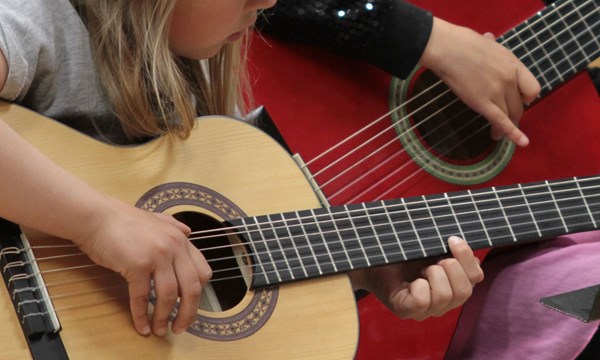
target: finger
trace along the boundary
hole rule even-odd
[[[442,314],[461,305],[472,295],[473,289],[473,284],[459,262],[455,259],[447,259],[440,261],[439,266],[443,268],[444,273],[447,277],[449,284],[452,296],[444,309],[439,309],[439,314]]]
[[[431,303],[431,294],[428,280],[421,278],[419,278],[409,284],[407,288],[397,292],[390,300],[390,307],[396,315],[402,318],[411,318],[419,320],[423,319],[427,317],[425,313]]]
[[[445,271],[445,268],[439,265],[433,265],[426,268],[423,275],[430,285],[431,298],[431,302],[427,312],[430,315],[439,316],[446,312],[453,299],[453,290],[449,278]],[[458,265],[460,271],[460,266],[457,261],[453,261]],[[464,276],[466,280],[466,275],[464,275]]]
[[[494,34],[490,32],[487,32],[483,34],[484,37],[495,40],[495,38]]]
[[[532,102],[538,97],[541,90],[541,86],[539,82],[531,72],[521,62],[517,69],[518,83],[519,90],[521,94],[522,98],[522,102],[528,105]]]
[[[504,134],[514,143],[519,146],[524,146],[528,145],[529,141],[527,137],[512,121],[507,115],[508,110],[504,111],[497,105],[491,103],[480,112],[483,117],[484,117],[503,134]]]
[[[178,334],[186,330],[193,322],[197,314],[199,298],[203,287],[199,275],[191,258],[190,258],[186,252],[185,256],[181,256],[173,263],[178,285],[180,302],[177,315],[173,322],[172,327],[174,333]]]
[[[165,221],[166,221],[175,226],[187,236],[191,233],[191,229],[185,224],[181,222],[176,219],[171,215],[163,213],[152,213],[155,215]]]
[[[130,298],[130,308],[135,329],[142,335],[146,336],[150,334],[151,331],[148,311],[148,307],[150,290],[150,275],[146,276],[141,276],[129,282],[128,286]]]
[[[484,278],[484,273],[480,266],[480,261],[474,254],[473,250],[468,245],[466,241],[456,236],[451,236],[448,241],[451,252],[453,256],[460,264],[472,284],[480,283]]]
[[[517,126],[522,116],[524,111],[524,107],[521,95],[519,89],[515,88],[514,91],[508,91],[505,96],[505,100],[507,105],[508,115],[512,122]]]
[[[178,296],[178,292],[177,279],[174,272],[172,264],[168,263],[164,264],[161,264],[154,273],[154,278],[156,297],[156,301],[152,319],[152,328],[155,335],[160,336],[165,336],[167,332],[167,327],[170,315],[176,303]]]
[[[197,248],[190,242],[188,245],[188,252],[194,266],[197,274],[203,287],[212,277],[212,270],[201,251]]]

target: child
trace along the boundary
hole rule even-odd
[[[261,9],[272,7],[277,0],[94,0],[0,0],[0,26],[3,36],[0,40],[0,97],[28,107],[102,140],[120,144],[137,143],[156,136],[167,134],[186,140],[197,115],[222,114],[233,116],[244,111],[242,42]],[[171,326],[173,332],[181,333],[193,322],[202,288],[211,278],[211,270],[202,255],[187,239],[190,229],[170,216],[145,212],[99,192],[62,170],[0,122],[0,196],[3,200],[0,209],[0,217],[72,241],[96,263],[120,273],[129,283],[130,305],[134,325],[139,334],[165,336],[169,314],[179,299],[179,311]],[[443,313],[463,303],[471,293],[473,285],[482,280],[483,274],[470,248],[461,240],[453,237],[449,242],[454,257],[422,269],[421,277],[410,283],[405,267],[395,266],[371,272],[351,273],[354,286],[376,292],[400,316],[420,318]],[[146,313],[151,279],[155,284],[157,299],[153,315]],[[134,232],[140,244],[127,241]]]

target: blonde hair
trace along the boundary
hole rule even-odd
[[[238,42],[226,45],[216,56],[204,61],[199,61],[177,57],[170,51],[168,41],[170,20],[176,1],[168,0],[72,0],[85,22],[89,32],[98,70],[116,114],[130,139],[169,133],[184,139],[188,137],[194,126],[196,116],[218,114],[232,116],[246,111],[251,98],[246,73],[245,63],[248,35]]]

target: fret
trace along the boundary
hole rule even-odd
[[[393,238],[388,245],[387,243],[386,251],[387,253],[396,254],[402,254],[402,260],[406,260],[408,259],[405,252],[400,238],[398,234],[395,230],[393,222],[387,206],[384,201],[380,201],[379,203],[382,207],[384,211],[386,217],[391,230],[389,231],[393,234]],[[399,252],[396,251],[396,245],[397,245]]]
[[[363,203],[362,206],[366,214],[368,214],[367,218],[373,232],[374,237],[377,242],[376,246],[381,253],[381,255],[385,264],[389,264],[389,261],[387,257],[386,252],[382,244],[382,239],[385,243],[386,241],[384,240],[392,234],[389,230],[389,224],[387,224],[381,219],[386,220],[384,211],[381,207],[377,207],[376,203],[369,204]]]
[[[553,4],[530,18],[502,36],[497,40],[511,50],[530,70],[542,85],[542,95],[548,92],[582,69],[600,55],[600,44],[598,38],[600,31],[600,13],[594,1],[562,1]]]
[[[445,243],[445,239],[441,237],[429,208],[427,202],[422,199],[424,198],[410,198],[403,202],[407,215],[410,220],[410,225],[415,236],[423,252],[424,256],[431,256],[444,254],[448,251]]]
[[[336,238],[338,234],[331,232],[330,224],[322,215],[318,216],[315,212],[315,210],[311,210],[311,214],[314,222],[315,222],[318,233],[317,232],[315,239],[315,248],[319,249],[321,248],[321,242],[325,252],[322,254],[327,256],[323,256],[320,260],[325,266],[322,265],[322,267],[327,267],[330,263],[335,273],[339,272],[338,271],[337,265],[333,257],[329,244],[328,238]],[[316,251],[321,252],[320,250]],[[327,269],[324,270],[327,272]]]
[[[503,206],[500,198],[496,188],[492,186],[492,191],[494,194],[505,221],[506,221],[507,227],[514,242],[515,240],[516,242],[516,237],[505,209]]]
[[[577,232],[581,229],[589,228],[594,223],[590,219],[587,206],[584,199],[580,198],[580,191],[577,185],[574,181],[560,181],[550,183],[549,186],[560,210],[562,217],[562,219],[568,232]]]
[[[296,279],[288,258],[285,252],[283,245],[287,240],[287,231],[281,227],[280,222],[274,222],[273,219],[276,216],[267,215],[264,228],[265,228],[262,232],[264,237],[268,240],[268,245],[274,245],[275,252],[271,253],[274,262],[282,267],[279,272],[282,279],[290,278],[292,280]]]
[[[515,242],[519,239],[525,237],[540,237],[541,233],[537,225],[526,196],[520,186],[508,186],[496,189],[496,196],[497,196],[502,209],[508,220],[510,233],[514,237]]]
[[[554,236],[555,234],[564,232],[564,227],[560,219],[561,218],[552,196],[546,184],[541,182],[538,182],[522,186],[522,191],[524,192],[539,228],[539,232],[541,232],[541,238],[548,238]]]
[[[341,230],[337,225],[337,218],[341,217],[347,218],[347,212],[340,213],[336,213],[334,208],[326,208],[326,212],[328,215],[328,219],[324,228],[324,232],[328,233],[330,232],[338,237],[330,236],[328,243],[337,268],[341,271],[348,271],[354,269],[354,265],[345,244],[346,242],[342,236]]]
[[[249,239],[249,245],[253,251],[255,262],[254,276],[256,281],[267,284],[277,283],[279,278],[270,257],[269,251],[256,223],[257,219],[255,218],[240,218],[244,231],[246,232]],[[257,264],[259,268],[255,268]]]
[[[493,246],[491,239],[481,214],[482,213],[479,209],[478,205],[475,199],[471,190],[467,190],[467,192],[469,196],[469,198],[473,205],[474,210],[477,215],[478,219],[481,223],[483,225],[482,228],[485,236],[485,240],[487,240],[487,245],[489,246]]]
[[[369,263],[360,238],[357,233],[353,222],[350,215],[353,214],[344,206],[342,207],[333,207],[329,209],[331,211],[335,220],[335,225],[339,230],[340,237],[343,241],[343,245],[346,250],[346,254],[351,260],[352,266],[355,268],[362,268],[370,265]]]
[[[306,243],[314,260],[314,268],[308,268],[309,273],[322,275],[325,273],[324,268],[327,264],[323,260],[324,256],[321,251],[323,247],[318,243],[322,243],[322,239],[319,238],[315,231],[316,225],[314,218],[312,216],[312,212],[308,210],[304,210],[302,211],[296,212],[298,220],[297,226],[299,227],[304,237]]]
[[[584,195],[586,206],[586,210],[591,211],[590,215],[593,219],[594,228],[598,228],[597,224],[600,224],[600,178],[596,177],[591,178],[578,178],[577,181],[580,190]]]
[[[577,11],[580,17],[585,20],[581,24],[581,33],[579,37],[582,44],[588,44],[584,47],[589,58],[596,59],[600,54],[600,41],[597,36],[600,32],[600,9],[596,1],[587,2],[582,6],[578,7]]]
[[[455,210],[452,205],[451,201],[447,193],[444,193],[444,196],[448,204],[453,218],[455,219],[456,223],[457,226],[460,233],[460,237],[464,239],[466,238],[460,222],[458,218]]]
[[[286,247],[292,247],[294,251],[287,254],[291,260],[296,255],[301,268],[299,270],[297,266],[294,266],[294,274],[296,278],[302,278],[303,274],[306,277],[313,276],[319,269],[317,265],[316,257],[307,240],[305,232],[302,226],[300,226],[299,214],[296,212],[290,212],[281,215],[285,225],[287,237],[291,240]]]
[[[585,207],[588,214],[591,222],[592,222],[594,227],[597,228],[598,226],[596,221],[593,216],[592,211],[592,210],[588,201],[586,198],[579,180],[576,176],[574,180],[583,202],[584,202]]]
[[[446,248],[446,244],[437,224],[434,216],[432,212],[429,204],[429,200],[424,196],[422,196],[423,203],[424,205],[430,220],[431,220],[431,225],[430,229],[432,229],[436,232],[430,236],[435,237],[436,235],[438,239],[439,239],[443,246],[445,252],[447,253],[448,249]]]
[[[461,234],[465,240],[478,241],[487,241],[489,245],[489,236],[485,228],[483,220],[478,212],[477,207],[472,198],[472,193],[464,191],[453,193],[453,196],[447,196],[448,201],[453,209],[455,217],[460,225],[461,230]]]
[[[549,79],[546,75],[546,70],[550,64],[547,60],[544,64],[543,60],[549,57],[537,40],[536,35],[532,30],[530,23],[534,23],[537,18],[535,17],[524,22],[500,38],[499,42],[512,51],[519,60],[531,71],[541,84],[549,83]],[[557,76],[549,74],[553,79]]]
[[[269,220],[273,226],[273,230],[275,234],[276,241],[279,243],[279,247],[284,255],[286,265],[292,279],[306,277],[307,273],[298,248],[295,243],[294,238],[290,230],[286,220],[281,214],[269,215]]]
[[[567,2],[559,11],[559,13],[554,21],[557,29],[556,38],[561,46],[566,61],[569,65],[571,71],[576,72],[577,67],[576,64],[581,63],[585,63],[585,57],[586,57],[578,43],[576,38],[569,26],[578,23],[583,23],[583,21],[576,12],[573,3]]]
[[[330,250],[328,244],[327,237],[336,237],[336,234],[332,234],[323,230],[323,227],[327,225],[327,222],[322,220],[322,218],[317,216],[314,210],[310,210],[303,220],[309,224],[304,226],[310,229],[308,233],[308,238],[316,255],[319,266],[324,273],[337,273],[338,271]]]
[[[557,211],[557,213],[564,228],[565,232],[569,232],[569,229],[567,225],[560,208],[550,184],[548,181],[545,181],[546,186],[552,199],[552,202]]]
[[[535,227],[535,231],[536,231],[539,237],[542,237],[542,234],[537,222],[533,211],[527,198],[527,196],[521,184],[519,184],[518,187],[528,212],[531,214],[532,223]]]
[[[288,267],[287,261],[282,251],[279,239],[275,235],[269,216],[260,216],[255,218],[255,225],[257,228],[257,242],[262,242],[263,250],[266,254],[265,260],[268,259],[273,270],[267,269],[274,273],[280,283],[281,282],[292,280],[291,271]]]
[[[400,198],[400,200],[385,201],[384,203],[387,210],[387,214],[391,220],[391,225],[394,233],[387,237],[387,242],[390,247],[395,250],[388,252],[389,256],[393,261],[402,260],[407,260],[423,258],[426,254],[420,241],[414,239],[416,236],[409,217],[407,209]],[[408,203],[412,202],[412,199],[407,199]],[[399,247],[400,251],[397,250]]]
[[[372,265],[372,261],[376,260],[377,263],[381,263],[383,259],[383,255],[381,250],[379,250],[377,243],[377,237],[369,222],[368,215],[366,211],[361,204],[354,204],[350,205],[346,205],[345,208],[351,216],[350,217],[350,225],[355,233],[355,237],[360,245],[361,250],[368,267]]]
[[[412,229],[413,232],[424,256],[427,256],[426,246],[424,244],[421,238],[420,237],[414,222],[411,216],[410,212],[404,199],[401,199],[408,221],[407,223],[409,224]]]
[[[566,78],[563,74],[568,71],[570,66],[569,62],[564,60],[569,57],[568,56],[561,44],[558,41],[558,35],[563,29],[556,25],[552,26],[553,23],[560,22],[560,18],[555,13],[551,13],[547,16],[540,19],[542,20],[537,24],[533,26],[534,31],[540,31],[537,38],[539,45],[544,51],[552,66],[554,76],[550,77],[550,81],[547,85],[551,90],[556,85],[564,82]]]
[[[444,194],[439,194],[437,195],[428,196],[427,205],[431,215],[437,225],[437,233],[439,234],[441,241],[446,241],[451,236],[459,236],[464,237],[458,224],[452,208],[449,204],[448,200]]]
[[[567,30],[565,35],[572,39],[573,46],[575,49],[573,53],[571,53],[572,62],[576,68],[578,63],[590,63],[593,59],[589,58],[584,48],[585,42],[584,38],[579,38],[579,34],[583,33],[584,35],[589,29],[586,25],[585,16],[579,12],[575,4],[571,3],[566,3],[566,8],[568,11],[562,19],[563,25]]]
[[[468,238],[466,239],[473,248],[477,249],[487,247],[490,245],[495,246],[509,244],[514,241],[514,234],[510,231],[510,226],[495,191],[491,189],[478,189],[470,191],[470,196],[475,203],[481,220],[485,229],[485,239],[479,239],[472,241]]]
[[[600,222],[600,177],[585,177],[464,191],[377,202],[262,216],[233,220],[229,222],[238,227],[240,235],[251,249],[254,263],[253,287],[269,285],[409,260],[421,259],[447,253],[446,239],[453,235],[462,236],[475,249],[546,239],[567,233],[597,229]]]

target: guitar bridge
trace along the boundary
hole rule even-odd
[[[45,334],[54,334],[60,330],[60,324],[30,246],[26,236],[21,232],[19,227],[15,225],[0,219],[0,267],[3,279],[24,333],[30,339],[37,338]]]

